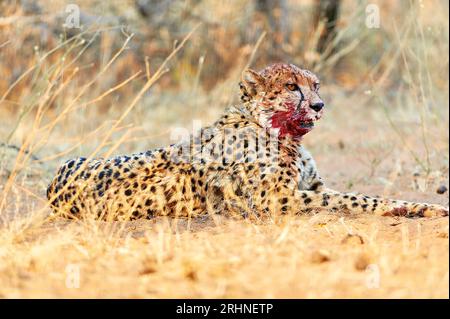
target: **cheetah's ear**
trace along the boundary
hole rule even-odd
[[[241,80],[240,87],[242,94],[241,98],[243,101],[247,101],[253,98],[264,86],[265,81],[263,76],[262,76],[257,72],[250,69],[246,69],[242,74]]]

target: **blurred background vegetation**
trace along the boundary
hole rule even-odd
[[[125,32],[134,34],[133,40],[120,62],[109,72],[107,82],[116,83],[137,71],[145,68],[145,58],[149,57],[151,69],[157,67],[173,48],[196,24],[201,23],[200,28],[177,60],[174,72],[160,83],[166,89],[192,84],[192,79],[198,78],[201,88],[210,89],[222,81],[238,66],[240,61],[246,59],[260,36],[267,33],[256,53],[254,67],[259,68],[276,61],[286,61],[314,70],[327,80],[341,84],[346,88],[352,88],[372,78],[376,79],[388,67],[394,68],[384,86],[409,85],[410,79],[404,76],[405,64],[395,59],[395,66],[390,66],[392,59],[382,59],[402,41],[408,41],[407,59],[413,69],[425,62],[433,76],[434,84],[445,90],[447,85],[448,47],[448,28],[441,24],[448,17],[448,2],[441,0],[419,1],[415,0],[383,1],[347,0],[227,0],[223,1],[205,0],[141,0],[107,1],[24,0],[20,1],[2,0],[0,4],[0,67],[2,74],[0,81],[0,92],[4,92],[23,73],[46,53],[71,37],[78,35],[90,43],[81,59],[85,75],[96,73],[122,45],[126,37]],[[67,4],[75,3],[81,9],[80,28],[64,28],[64,21],[70,12],[66,12]],[[366,9],[369,4],[376,4],[380,11],[380,28],[368,28],[365,24],[367,17]],[[77,55],[79,51],[72,49],[72,53],[61,49],[42,62],[50,64],[61,56],[69,54]],[[24,87],[29,87],[27,81],[22,81],[20,86],[16,86],[9,98],[22,96]],[[420,20],[420,25],[411,25],[415,20]]]
[[[322,80],[322,93],[330,109],[336,108],[333,120],[328,121],[330,130],[343,117],[345,123],[356,112],[378,111],[371,118],[387,117],[393,131],[401,140],[412,131],[419,136],[429,158],[429,127],[438,127],[448,145],[448,77],[449,57],[448,2],[443,0],[379,0],[375,1],[359,0],[129,0],[122,1],[78,0],[2,0],[0,6],[0,142],[21,146],[30,133],[29,129],[40,107],[42,125],[58,120],[44,136],[36,133],[36,137],[41,143],[32,150],[36,153],[49,150],[65,152],[62,157],[92,149],[98,140],[102,126],[117,118],[156,69],[188,33],[198,26],[191,38],[169,63],[167,72],[147,91],[134,110],[124,122],[136,128],[120,147],[124,151],[153,147],[168,137],[168,125],[186,125],[193,118],[211,120],[228,104],[238,101],[238,83],[241,71],[247,66],[257,69],[274,62],[289,62],[316,72]],[[70,28],[66,26],[70,3],[80,8],[80,28]],[[380,28],[368,28],[369,5],[376,5],[380,15]],[[76,104],[76,112],[64,112],[70,104]],[[415,154],[415,160],[424,168],[428,165]],[[129,35],[133,35],[124,50],[120,51]],[[412,155],[418,146],[411,145]],[[88,83],[89,89],[82,89]]]

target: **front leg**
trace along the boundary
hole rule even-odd
[[[275,190],[269,194],[265,200],[261,201],[262,209],[268,211],[286,213],[290,212],[298,214],[306,213],[311,211],[324,210],[332,212],[343,212],[357,214],[373,214],[381,216],[429,217],[436,216],[448,216],[449,212],[448,208],[440,205],[422,203],[418,203],[373,197],[360,194],[348,193],[343,193],[329,189],[310,191],[293,190],[285,187],[281,189]]]
[[[304,206],[311,206],[323,208],[333,211],[346,211],[357,214],[364,213],[368,213],[383,216],[395,216],[418,217],[448,216],[449,210],[443,206],[434,204],[420,203],[366,196],[366,195],[350,193],[343,193],[333,190],[327,189],[320,192],[307,192],[303,191],[298,194],[302,197]]]
[[[384,216],[404,216],[413,217],[448,216],[448,208],[439,205],[423,203],[417,203],[398,200],[386,199],[351,193],[343,193],[327,188],[324,183],[318,172],[315,162],[308,151],[300,146],[299,151],[302,155],[297,164],[299,171],[298,191],[294,193],[292,190],[285,190],[275,196],[284,198],[283,192],[287,191],[294,202],[293,207],[288,209],[302,213],[313,210],[327,210],[335,212],[344,211],[358,214],[363,213],[369,213]]]

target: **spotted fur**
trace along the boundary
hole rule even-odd
[[[61,213],[70,217],[82,217],[90,214],[98,218],[109,220],[125,220],[158,216],[187,217],[210,213],[217,214],[225,213],[262,218],[276,214],[299,214],[319,210],[354,213],[418,217],[440,215],[448,216],[448,208],[442,206],[370,197],[361,194],[343,193],[326,188],[318,172],[312,156],[302,145],[302,137],[309,132],[322,115],[325,106],[319,95],[319,79],[312,73],[289,64],[275,64],[259,72],[248,70],[243,73],[241,84],[241,104],[229,108],[215,123],[175,145],[128,156],[119,156],[107,159],[94,159],[78,158],[67,161],[59,170],[48,188],[47,196],[55,213]]]

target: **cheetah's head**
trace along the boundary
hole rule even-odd
[[[256,119],[260,125],[266,128],[278,129],[279,136],[290,136],[295,138],[299,138],[312,130],[315,121],[321,118],[323,111],[324,104],[318,93],[319,87],[319,80],[311,71],[303,70],[292,64],[283,64],[279,63],[267,67],[259,72],[248,69],[243,73],[240,85],[242,93],[241,99],[249,106]]]

